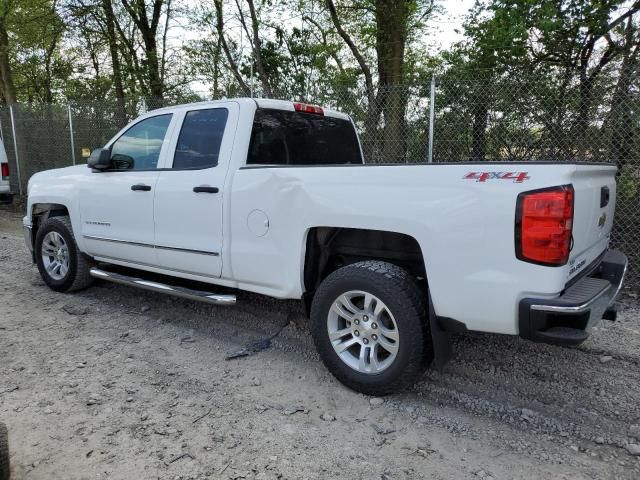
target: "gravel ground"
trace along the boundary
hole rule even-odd
[[[379,400],[349,391],[331,377],[316,356],[300,304],[240,293],[238,306],[222,308],[175,299],[103,282],[75,295],[58,294],[46,288],[24,250],[18,215],[2,210],[0,216],[0,420],[8,424],[15,479],[228,479],[385,479],[640,478],[640,453],[633,445],[640,444],[640,307],[630,292],[621,299],[619,321],[602,323],[588,342],[576,349],[535,344],[506,336],[471,334],[455,338],[455,356],[442,372],[429,371],[411,391]],[[226,354],[275,335],[268,348],[249,356],[225,361]]]

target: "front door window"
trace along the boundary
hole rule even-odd
[[[162,146],[172,115],[166,114],[145,119],[135,124],[114,142],[111,148],[111,159],[114,170],[151,170],[157,168]]]

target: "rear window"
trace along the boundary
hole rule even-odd
[[[250,165],[317,165],[340,164],[363,164],[355,129],[350,121],[331,117],[272,109],[258,109],[255,114],[247,162]]]

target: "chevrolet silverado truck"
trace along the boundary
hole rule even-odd
[[[81,290],[99,279],[222,305],[234,305],[238,289],[282,299],[301,299],[310,318],[310,330],[322,360],[339,381],[358,391],[378,396],[411,386],[429,364],[441,368],[451,355],[451,332],[479,331],[519,336],[537,342],[574,345],[584,341],[597,321],[616,318],[612,303],[621,287],[628,260],[621,252],[608,249],[615,209],[616,167],[607,164],[554,162],[422,164],[408,165],[366,164],[353,120],[341,113],[309,104],[261,99],[234,99],[163,108],[141,115],[104,146],[92,153],[87,166],[76,166],[37,173],[29,180],[27,214],[23,219],[26,242],[45,283],[56,292]]]

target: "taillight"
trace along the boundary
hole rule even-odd
[[[521,193],[518,197],[516,211],[515,240],[516,255],[518,259],[529,262],[549,266],[561,266],[566,264],[568,260],[572,241],[572,228],[574,205],[574,188],[570,185],[550,188]]]
[[[294,102],[294,107],[295,111],[299,112],[315,114],[324,115],[323,108],[319,106],[302,103]]]
[[[1,176],[3,180],[9,177],[9,167],[8,163],[2,163],[0,169],[1,167]]]

